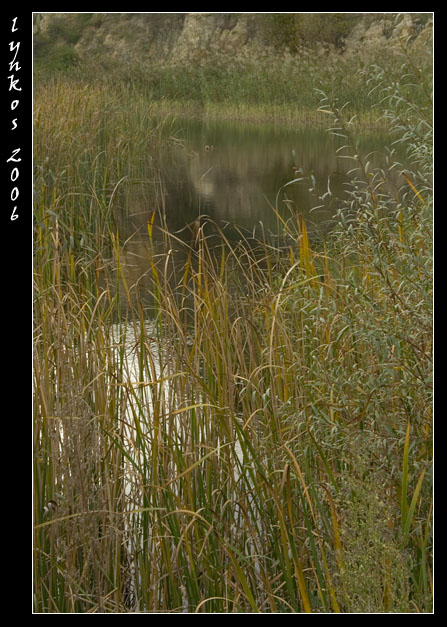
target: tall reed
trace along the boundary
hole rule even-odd
[[[387,170],[374,170],[356,148],[356,138],[343,110],[324,93],[321,107],[333,120],[332,131],[346,138],[339,156],[350,157],[356,171],[348,202],[339,208],[336,227],[325,242],[312,242],[300,213],[292,208],[290,220],[282,219],[289,246],[279,250],[265,236],[229,242],[218,226],[205,219],[187,245],[167,230],[161,207],[148,210],[146,249],[148,284],[129,279],[122,254],[123,237],[114,220],[120,186],[149,176],[143,157],[149,144],[155,162],[161,133],[139,100],[107,87],[85,89],[56,83],[36,95],[35,150],[34,545],[34,611],[41,613],[183,612],[270,613],[430,612],[432,607],[431,394],[431,252],[430,125],[417,127],[412,117],[393,116],[396,92],[381,92],[389,106],[386,112],[397,138],[410,148],[415,168],[402,170],[399,187],[391,186],[389,172],[398,168],[391,148]],[[153,314],[148,320],[143,290],[150,290]],[[175,255],[177,246],[186,246],[187,254],[179,267]],[[156,199],[158,179],[154,169],[149,183]],[[384,84],[377,68],[368,87]],[[164,235],[165,249],[156,245],[155,232]]]

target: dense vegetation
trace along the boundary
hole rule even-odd
[[[431,612],[432,606],[432,172],[431,76],[407,53],[398,64],[365,67],[345,88],[363,81],[362,97],[376,104],[391,133],[386,169],[372,169],[366,155],[358,154],[352,104],[344,108],[343,80],[318,92],[318,105],[332,132],[345,138],[338,156],[351,160],[355,173],[347,203],[339,207],[334,230],[325,242],[310,243],[304,221],[294,209],[283,225],[290,245],[283,251],[262,238],[255,246],[241,235],[241,242],[212,248],[203,223],[180,271],[173,257],[176,236],[165,231],[157,157],[167,137],[150,105],[155,83],[108,80],[92,82],[71,75],[36,81],[34,124],[34,296],[34,612]],[[154,195],[147,223],[147,271],[154,308],[148,320],[139,282],[129,282],[121,256],[122,237],[113,218],[119,191],[143,178]],[[204,78],[191,72],[182,91],[171,95],[167,73],[158,79],[160,94],[182,99],[189,84]],[[268,70],[258,81],[236,97],[241,105],[269,83]],[[284,74],[277,83],[297,95],[296,76]],[[398,144],[407,150],[409,167],[396,162],[394,147]],[[166,248],[155,246],[155,229],[165,237]],[[230,85],[243,83],[236,70]],[[390,173],[400,171],[398,187]],[[264,102],[276,101],[272,90]]]
[[[401,69],[398,54],[388,47],[374,51],[373,56],[332,54],[328,56],[315,54],[315,47],[322,44],[335,46],[342,41],[359,19],[357,14],[260,14],[258,27],[266,46],[256,53],[238,54],[209,52],[193,61],[166,62],[163,58],[141,56],[137,63],[134,59],[126,62],[110,55],[98,54],[79,57],[75,47],[87,25],[97,28],[105,18],[109,20],[114,17],[87,13],[53,18],[46,30],[37,32],[34,39],[35,77],[40,82],[59,76],[65,79],[114,85],[123,82],[144,93],[147,99],[166,113],[211,115],[241,119],[298,123],[304,120],[325,125],[327,120],[317,113],[319,99],[315,88],[321,88],[341,103],[349,103],[349,110],[357,115],[357,123],[378,123],[374,99],[365,88],[365,73],[372,63],[387,67],[389,82],[399,81]],[[124,24],[118,31],[120,37],[131,37],[132,33]],[[430,66],[430,50],[422,64]],[[421,14],[419,20],[427,19],[427,14]]]

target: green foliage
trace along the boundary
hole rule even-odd
[[[53,17],[48,26],[46,33],[46,37],[55,40],[60,39],[69,44],[74,45],[78,42],[86,25],[90,22],[93,14],[85,13],[80,14],[73,14],[66,16],[53,16]]]
[[[338,48],[343,48],[343,39],[347,37],[354,26],[358,23],[359,15],[343,13],[325,14],[309,14],[300,14],[297,23],[297,37],[306,45],[314,45],[318,42],[328,43],[333,45]]]
[[[37,44],[35,48],[36,56],[36,68],[37,72],[41,71],[50,72],[62,72],[70,70],[75,67],[79,62],[79,57],[76,51],[72,46],[64,44],[49,47],[45,40]]]
[[[359,14],[335,13],[289,13],[277,14],[273,13],[266,15],[260,16],[262,32],[265,42],[277,49],[288,48],[292,51],[297,51],[299,47],[314,48],[318,45],[325,44],[331,44],[338,48],[342,48],[344,39],[358,22]]]
[[[297,35],[297,18],[296,14],[268,14],[259,17],[263,38],[266,44],[280,50],[287,47],[294,52],[299,44],[299,39]]]
[[[85,27],[91,20],[93,14],[76,14],[65,16],[53,16],[46,29],[42,31],[40,25],[41,19],[41,14],[35,15],[35,24],[36,28],[33,39],[34,49],[34,59],[37,71],[45,71],[48,73],[67,70],[71,69],[79,63],[79,56],[74,47],[78,42],[83,32]]]

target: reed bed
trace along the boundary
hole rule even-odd
[[[39,82],[55,76],[89,86],[93,84],[110,87],[120,84],[144,96],[163,116],[173,112],[177,115],[196,115],[237,120],[325,126],[325,118],[318,113],[319,98],[315,88],[320,88],[339,98],[342,103],[348,103],[352,114],[356,113],[357,128],[384,125],[386,121],[374,112],[375,97],[365,87],[365,77],[372,63],[386,67],[390,81],[398,81],[400,77],[401,54],[398,49],[377,50],[366,58],[361,55],[346,57],[342,55],[318,56],[309,52],[297,54],[279,55],[271,51],[237,56],[222,53],[171,64],[155,60],[124,63],[109,57],[85,59],[68,65],[46,64],[36,48],[35,75]],[[421,67],[431,65],[430,55],[418,54]],[[420,96],[416,89],[412,96],[418,100]]]
[[[40,613],[287,613],[432,612],[432,409],[431,398],[432,304],[430,103],[416,116],[394,115],[396,102],[402,111],[405,95],[386,87],[377,67],[367,87],[386,101],[385,114],[397,141],[407,145],[413,166],[401,170],[399,187],[389,185],[389,171],[400,168],[390,151],[387,170],[371,170],[367,158],[357,154],[352,125],[332,97],[322,93],[321,108],[345,143],[339,157],[349,158],[358,173],[350,187],[350,201],[339,208],[334,229],[325,242],[310,242],[304,220],[293,206],[288,220],[279,217],[289,245],[275,248],[266,236],[230,243],[218,226],[203,221],[180,269],[176,263],[177,236],[167,231],[158,199],[160,182],[155,165],[163,135],[142,101],[120,88],[83,88],[56,82],[37,93],[35,118],[34,511],[34,611]],[[150,317],[138,282],[129,283],[121,254],[122,238],[113,218],[120,187],[145,178],[155,197],[147,219],[147,264],[152,304]],[[155,244],[156,231],[164,235],[164,253]],[[413,85],[425,88],[421,76],[412,74]],[[148,150],[153,168],[146,166]]]

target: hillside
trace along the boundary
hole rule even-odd
[[[246,58],[264,60],[270,57],[290,57],[307,55],[318,56],[332,55],[348,57],[352,55],[366,55],[379,49],[391,49],[404,39],[417,46],[431,46],[433,17],[431,13],[406,14],[376,13],[297,13],[293,14],[227,13],[35,13],[34,18],[34,55],[36,66],[58,69],[86,63],[100,63],[105,69],[109,65],[161,63],[165,65],[173,65],[206,62],[217,55],[229,61]]]

